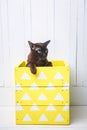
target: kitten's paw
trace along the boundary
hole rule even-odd
[[[52,66],[52,62],[48,62],[48,66]]]
[[[36,65],[29,63],[28,64],[27,62],[26,67],[29,67],[32,74],[36,74],[37,70],[36,69]]]
[[[36,68],[30,68],[31,72],[31,73],[36,74],[37,70],[36,72]]]

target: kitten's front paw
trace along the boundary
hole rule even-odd
[[[48,66],[52,66],[52,62],[48,62]]]
[[[37,70],[36,72],[36,68],[30,68],[31,72],[31,73],[36,74]]]

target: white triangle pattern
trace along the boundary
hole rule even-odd
[[[50,104],[47,108],[46,111],[55,111],[56,110],[54,106],[52,105],[54,104]]]
[[[54,99],[55,100],[64,100],[64,99],[60,93],[58,93]]]
[[[62,90],[69,90],[69,83],[66,82],[62,88]]]
[[[59,71],[55,76],[54,79],[57,79],[55,80],[59,79],[63,79],[63,77]]]
[[[66,104],[63,109],[63,111],[68,111],[69,110],[69,106],[70,105]]]
[[[16,106],[16,111],[20,111],[24,110],[20,104],[18,103]]]
[[[32,111],[38,111],[39,110],[38,106],[34,103],[30,109]]]
[[[23,80],[30,80],[30,75],[29,77],[28,73],[24,72],[21,78]]]
[[[16,84],[16,90],[23,90],[21,86],[19,85],[21,84]]]
[[[33,83],[30,88],[30,90],[38,90],[39,88],[36,83]]]
[[[28,114],[27,113],[23,119],[23,121],[32,121],[32,120]]]
[[[49,83],[47,87],[46,86],[46,90],[55,90],[56,89],[53,85],[52,83]]]
[[[46,80],[47,78],[44,73],[45,72],[41,72],[37,79],[42,80]]]
[[[30,96],[28,94],[24,94],[24,97],[23,95],[22,100],[32,100]]]
[[[42,114],[39,119],[39,121],[48,121],[47,116],[46,118],[45,114]]]
[[[58,114],[56,118],[55,117],[55,122],[64,122],[64,119],[61,114]],[[49,104],[49,105],[46,109],[46,111],[55,111],[56,109],[54,105],[53,104]],[[40,110],[38,106],[34,103],[31,107],[30,110],[33,111],[38,111]],[[24,80],[30,80],[30,76],[25,72],[22,76],[21,79]],[[39,121],[48,121],[48,119],[45,114],[42,114],[39,119]],[[48,90],[54,90],[56,89],[51,82],[50,82],[46,88]],[[39,88],[36,83],[33,83],[30,88],[30,90],[38,90]],[[22,100],[32,100],[32,99],[26,92],[22,98]],[[42,71],[38,77],[39,81],[40,79],[44,79],[46,80],[47,78],[43,72]],[[64,100],[64,99],[60,93],[58,93],[54,99],[55,100]],[[32,121],[31,117],[27,114],[26,114],[23,119],[23,121]],[[18,103],[16,106],[16,111],[22,111],[24,110],[22,106]],[[59,71],[55,76],[54,79],[63,79],[63,77]],[[48,100],[46,96],[43,94],[41,94],[38,98],[38,100]],[[69,84],[67,81],[62,88],[62,90],[68,90],[69,88]],[[62,111],[68,111],[69,109],[69,105],[67,104],[63,107]],[[19,85],[21,84],[16,84],[16,90],[23,90],[23,88]]]
[[[64,119],[61,114],[58,114],[55,120],[55,122],[64,122]]]
[[[64,85],[64,87],[69,87],[69,83],[67,81]]]
[[[39,100],[47,100],[47,97],[43,94],[41,94],[38,99]]]

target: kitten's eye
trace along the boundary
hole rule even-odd
[[[45,53],[48,53],[48,50],[45,50]]]
[[[40,55],[41,51],[40,50],[37,51]]]

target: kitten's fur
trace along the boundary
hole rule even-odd
[[[48,62],[47,57],[48,52],[47,45],[48,45],[50,41],[50,40],[43,43],[33,43],[30,41],[28,41],[31,51],[29,55],[28,56],[27,62],[26,66],[29,67],[30,67],[31,72],[34,74],[36,74],[36,66],[52,66],[52,63],[50,62]]]

